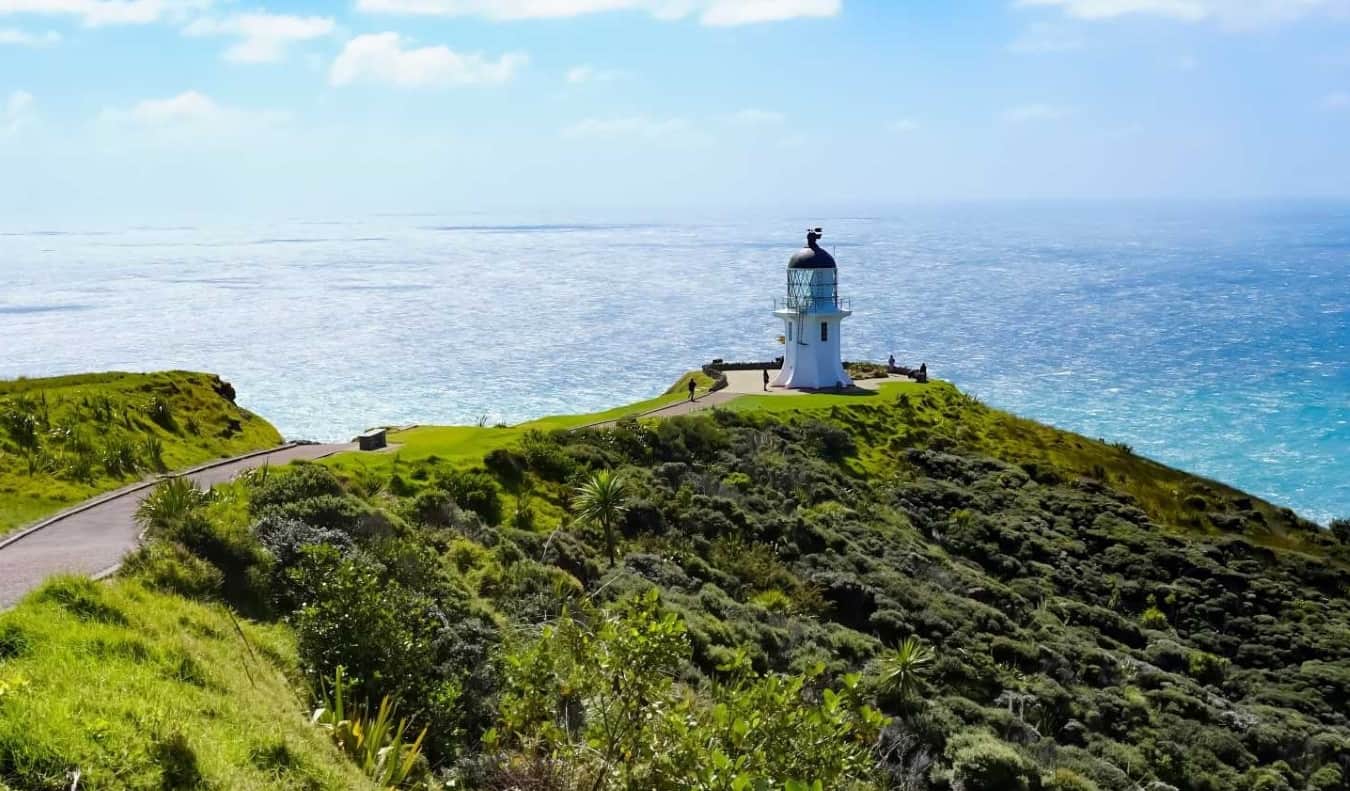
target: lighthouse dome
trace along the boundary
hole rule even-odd
[[[807,238],[807,245],[792,256],[789,262],[788,269],[836,269],[836,264],[831,254],[817,244],[823,232],[820,228],[815,228],[808,231]]]

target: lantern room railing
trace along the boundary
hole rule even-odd
[[[851,298],[834,295],[821,295],[819,296],[781,297],[773,299],[773,310],[778,311],[789,311],[801,313],[841,311],[851,311]]]

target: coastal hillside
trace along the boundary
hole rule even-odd
[[[188,372],[165,372],[148,374],[110,373],[0,382],[0,535],[102,492],[115,489],[153,473],[173,470],[277,445],[282,438],[265,420],[237,406],[232,386],[213,375]]]
[[[0,785],[19,790],[68,787],[72,771],[91,779],[86,788],[330,787],[338,748],[382,787],[500,789],[895,789],[953,791],[1346,791],[1350,765],[1350,524],[1322,528],[1250,495],[1140,458],[1128,448],[1054,429],[992,409],[945,383],[894,383],[871,395],[746,396],[704,413],[660,420],[572,417],[516,427],[423,428],[390,434],[391,450],[256,472],[209,493],[164,483],[141,510],[150,538],[111,587],[60,579],[0,617]],[[130,676],[104,674],[97,686],[70,678],[95,650],[146,677],[191,685],[191,704],[173,709],[174,729],[143,727],[163,711]],[[216,752],[222,719],[240,718],[238,671],[292,674],[293,688],[244,707],[259,736]],[[232,774],[238,755],[270,754],[284,742],[288,762],[265,761],[271,780]],[[185,781],[177,766],[184,745],[204,752]],[[338,690],[347,702],[344,727],[329,718]],[[90,716],[89,688],[117,714]],[[43,708],[70,713],[33,728]],[[354,750],[351,733],[383,733]],[[296,718],[318,707],[314,724],[297,729]]]

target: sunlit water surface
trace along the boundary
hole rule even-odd
[[[780,353],[769,301],[782,289],[783,267],[809,222],[824,224],[856,313],[843,327],[845,356],[919,363],[997,406],[1086,434],[1129,443],[1140,453],[1247,489],[1320,520],[1350,514],[1350,204],[1121,205],[1080,207],[991,205],[916,208],[831,217],[737,216],[697,222],[667,216],[653,222],[418,216],[169,227],[33,227],[0,220],[0,378],[111,369],[189,368],[219,372],[235,384],[244,403],[296,438],[345,438],[372,424],[514,422],[547,414],[596,410],[659,393],[681,372],[714,357],[761,360]]]

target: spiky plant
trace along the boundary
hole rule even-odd
[[[181,522],[208,502],[211,496],[188,477],[173,477],[161,481],[138,505],[135,516],[137,522],[143,529],[161,531]]]
[[[343,668],[337,667],[331,692],[326,688],[322,690],[319,705],[311,715],[311,723],[323,729],[332,741],[382,789],[397,789],[416,779],[422,768],[420,761],[427,728],[423,729],[412,742],[406,740],[408,721],[401,718],[395,723],[396,705],[388,695],[384,696],[373,717],[365,708],[351,705],[347,697],[348,690]]]
[[[616,552],[616,540],[614,529],[617,522],[628,509],[629,494],[626,480],[622,475],[609,470],[599,470],[577,488],[572,502],[579,520],[599,525],[603,532],[609,564],[614,565]]]
[[[921,678],[936,659],[936,654],[932,648],[922,643],[917,637],[911,636],[904,641],[888,656],[882,659],[880,681],[882,688],[897,695],[903,701],[909,701],[917,691]]]

